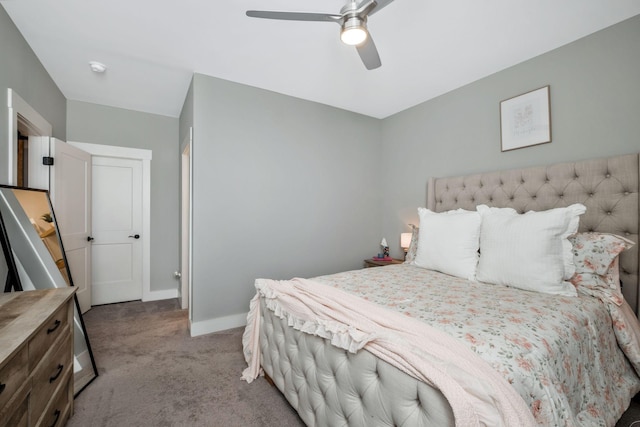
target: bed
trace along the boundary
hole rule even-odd
[[[635,316],[638,306],[638,244],[622,251],[615,261],[625,301],[616,301],[616,294],[589,288],[575,296],[553,294],[475,282],[407,264],[354,271],[292,283],[297,289],[318,289],[310,298],[335,297],[334,302],[360,306],[380,324],[395,319],[382,332],[338,322],[342,314],[330,313],[327,321],[312,324],[304,320],[310,306],[304,306],[306,295],[287,294],[293,305],[282,306],[272,294],[291,283],[258,280],[244,338],[245,356],[254,370],[243,374],[249,382],[260,367],[298,412],[308,426],[328,426],[567,425],[614,425],[640,387],[639,325]],[[527,211],[548,212],[581,204],[587,209],[579,218],[580,233],[610,233],[638,243],[638,203],[639,155],[632,155],[456,177],[429,180],[427,207],[433,215],[460,209],[474,211],[481,204],[487,211],[494,207],[515,209],[517,215]],[[392,346],[423,345],[409,356],[372,345],[377,340],[388,339]],[[408,314],[421,325],[418,334],[403,326]],[[368,324],[369,320],[349,312],[356,325]],[[403,338],[387,334],[391,328]],[[467,394],[458,403],[457,392]],[[384,303],[387,309],[377,310],[378,303]],[[488,247],[479,257],[491,255]],[[399,314],[386,314],[390,308]],[[412,360],[417,354],[425,359]]]

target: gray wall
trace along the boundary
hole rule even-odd
[[[631,19],[461,88],[388,118],[382,122],[382,170],[387,172],[383,193],[384,211],[383,235],[394,237],[409,230],[406,224],[418,222],[416,207],[426,205],[426,184],[430,176],[448,176],[609,156],[640,151],[640,30],[640,15]],[[550,84],[552,143],[505,152],[500,150],[499,101]],[[400,254],[400,249],[392,246],[392,253]]]
[[[179,119],[179,125],[180,145],[189,136],[189,132],[191,127],[193,127],[193,78],[188,89]],[[183,152],[185,147],[181,145],[180,149],[180,153]]]
[[[193,84],[194,159],[193,164],[193,321],[199,321],[247,312],[249,300],[255,292],[253,284],[258,277],[285,279],[297,276],[308,277],[362,267],[363,259],[377,252],[380,239],[380,189],[379,185],[380,121],[334,108],[202,75],[195,74]],[[189,117],[183,117],[185,127]]]
[[[11,88],[24,100],[41,114],[52,126],[54,136],[62,140],[66,139],[66,100],[58,88],[54,83],[13,23],[4,8],[0,5],[0,59],[0,112],[0,184],[8,184],[8,166],[6,161],[9,148],[7,94],[7,89]],[[0,255],[0,277],[6,277],[6,268],[4,257]]]
[[[66,100],[58,88],[8,16],[4,8],[0,6],[0,70],[0,132],[0,158],[6,158],[8,147],[8,126],[7,87],[12,89],[52,125],[53,136],[62,140],[66,140]],[[3,160],[0,164],[0,183],[7,183],[7,164]]]
[[[178,284],[172,273],[180,268],[178,256],[179,246],[179,189],[178,185],[179,159],[177,144],[179,120],[175,118],[75,101],[67,101],[67,132],[69,141],[73,141],[152,150],[153,156],[151,163],[151,269],[151,291],[177,289]]]

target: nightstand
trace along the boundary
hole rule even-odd
[[[404,263],[404,261],[399,259],[393,259],[389,261],[385,261],[372,259],[368,259],[364,260],[364,268],[366,268],[384,266],[395,264],[400,264]]]

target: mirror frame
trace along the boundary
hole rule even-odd
[[[8,268],[7,279],[4,292],[23,291],[25,283],[29,283],[36,289],[43,289],[67,286],[74,286],[72,276],[53,207],[48,190],[12,186],[0,184],[0,229],[3,249]],[[21,205],[22,210],[18,213],[5,197],[5,191],[11,191],[12,196],[16,198],[17,203],[21,204],[13,190],[43,193],[46,199],[66,272],[68,281],[63,276],[59,269],[55,265],[55,260],[31,223],[25,210]],[[74,398],[99,375],[87,332],[76,294],[74,292],[74,322],[82,334],[74,333],[74,355],[78,361],[75,347],[80,346],[85,347],[90,359],[92,372],[88,372],[77,379],[74,369]],[[26,281],[21,279],[20,274],[28,274],[29,269],[28,260],[36,257],[41,268],[47,270],[44,275],[51,280],[32,280],[25,276]],[[37,240],[28,236],[34,233],[38,236]],[[89,367],[81,365],[81,373]],[[77,385],[79,378],[83,383]],[[11,226],[19,230],[10,230]],[[17,259],[22,269],[18,268]],[[89,379],[85,380],[89,375],[93,375]],[[5,220],[11,214],[12,218]],[[20,254],[24,255],[22,260]]]
[[[0,243],[1,243],[8,271],[5,283],[4,292],[7,293],[12,292],[12,290],[19,291],[23,290],[20,280],[17,267],[13,255],[10,243],[4,222],[1,211],[0,212]]]

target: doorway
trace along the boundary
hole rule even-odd
[[[10,185],[19,185],[28,186],[28,182],[24,182],[25,171],[24,167],[19,167],[18,154],[19,147],[18,136],[19,133],[25,137],[34,136],[52,136],[52,125],[27,103],[14,91],[10,88],[7,89],[9,117],[8,130],[9,133],[8,138],[9,144],[7,156],[8,173],[7,182]],[[23,143],[23,149],[28,150],[28,143]],[[19,182],[19,169],[22,174]],[[25,160],[23,158],[20,163],[23,165]]]
[[[189,134],[184,140],[182,144],[181,167],[181,275],[180,279],[181,283],[179,297],[182,310],[189,308],[189,318],[191,321],[191,298],[192,294],[191,287],[191,249],[192,221],[191,217],[192,207],[192,128],[190,128]]]
[[[12,89],[8,89],[9,123],[10,139],[8,161],[8,181],[10,185],[48,190],[57,214],[61,233],[60,237],[64,243],[66,261],[74,279],[73,283],[78,289],[76,296],[82,313],[90,309],[91,246],[87,240],[91,230],[91,223],[86,221],[90,198],[90,193],[86,185],[90,185],[90,171],[88,167],[89,155],[52,137],[52,126],[34,109],[28,104]],[[56,164],[43,165],[43,157],[57,158]]]
[[[101,305],[142,299],[142,242],[150,237],[142,233],[142,166],[140,160],[92,156],[93,187],[92,192],[93,258],[92,305]]]
[[[161,299],[150,291],[150,164],[153,152],[149,150],[70,141],[69,144],[92,154],[93,183],[100,188],[95,188],[92,200],[97,201],[102,207],[93,204],[93,245],[94,258],[92,263],[94,272],[93,281],[95,291],[92,294],[93,305],[141,299],[145,301]],[[131,198],[127,196],[129,191],[139,193],[140,203],[132,203]],[[139,273],[133,272],[128,264],[133,258],[140,261],[133,261],[139,268]],[[127,210],[128,214],[122,216],[107,214],[107,210],[112,212]],[[129,215],[138,209],[140,214],[139,223]],[[99,229],[101,219],[105,227],[103,235]],[[109,257],[104,263],[95,258]],[[105,286],[99,292],[101,280]],[[104,246],[100,247],[100,239]]]

